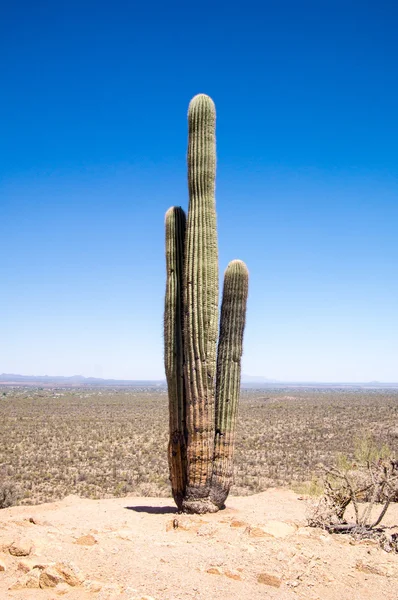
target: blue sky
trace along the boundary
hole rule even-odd
[[[186,113],[190,98],[201,91],[212,96],[217,106],[217,204],[221,274],[231,258],[245,259],[251,273],[243,372],[288,381],[398,381],[397,235],[398,213],[398,43],[396,33],[397,3],[329,0],[223,3],[153,2],[30,2],[17,0],[3,7],[0,31],[2,73],[0,155],[0,373],[98,376],[136,379],[163,378],[162,317],[165,278],[163,218],[170,204],[187,206],[186,157],[187,132]]]

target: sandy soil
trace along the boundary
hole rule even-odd
[[[398,600],[398,554],[385,552],[373,542],[355,542],[348,536],[328,534],[321,530],[306,527],[306,502],[288,490],[272,489],[254,496],[229,498],[226,509],[214,515],[194,516],[177,515],[170,499],[136,497],[95,501],[70,496],[59,502],[31,507],[14,507],[0,511],[0,599],[56,599],[137,600],[150,597],[159,600],[195,599],[199,600],[248,598],[254,599],[385,600]],[[398,506],[394,505],[387,515],[386,524],[398,524]]]

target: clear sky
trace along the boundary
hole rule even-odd
[[[213,2],[56,1],[16,1],[3,4],[0,25],[1,88],[0,101],[0,372],[42,375],[74,375],[138,379],[163,378],[162,317],[165,279],[163,214],[171,204],[187,207],[186,158],[187,131],[186,114],[190,97],[201,92],[211,95],[217,106],[217,204],[221,274],[230,259],[243,258],[251,271],[243,372],[286,381],[398,381],[398,68],[398,6],[395,1],[333,0]]]

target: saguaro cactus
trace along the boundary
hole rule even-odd
[[[166,214],[166,265],[167,275],[164,326],[165,364],[169,396],[170,421],[169,464],[173,495],[179,510],[197,513],[214,512],[223,507],[232,481],[232,463],[240,382],[240,367],[248,288],[248,272],[244,262],[235,260],[228,265],[225,275],[220,327],[220,333],[217,356],[218,306],[218,254],[215,203],[215,179],[216,163],[215,140],[215,109],[213,101],[206,95],[200,94],[191,100],[188,115],[189,134],[188,149],[188,171],[189,207],[187,225],[184,211],[178,207],[171,207]]]

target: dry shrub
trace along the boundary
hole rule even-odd
[[[391,503],[398,500],[398,462],[388,447],[379,448],[370,435],[355,439],[355,461],[349,461],[345,456],[340,456],[336,466],[322,468],[324,476],[324,493],[318,502],[313,505],[308,518],[309,525],[326,529],[331,533],[349,533],[357,538],[377,538],[385,549],[398,551],[398,542],[396,534],[388,536],[381,524]],[[348,522],[344,519],[347,507],[352,504],[354,512],[354,522]],[[380,505],[376,517],[372,516],[376,505]]]
[[[7,508],[17,504],[20,496],[15,486],[11,484],[0,483],[0,509]]]

